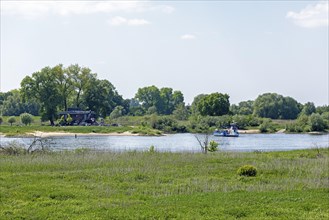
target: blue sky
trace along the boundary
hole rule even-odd
[[[132,1],[101,1],[97,2],[79,1],[45,1],[41,2],[25,1],[5,1],[1,0],[1,92],[17,88],[24,77],[46,66],[77,64],[91,68],[102,79],[108,79],[125,98],[132,98],[140,87],[155,85],[159,87],[169,87],[183,92],[186,103],[191,103],[196,95],[216,92],[229,93],[231,103],[254,99],[259,95],[266,92],[273,92],[292,97],[302,103],[311,101],[318,105],[328,104],[328,1]]]

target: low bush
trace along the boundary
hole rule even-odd
[[[241,176],[255,176],[257,175],[257,171],[256,167],[255,167],[251,165],[243,165],[245,166],[241,166],[237,171],[237,174]]]
[[[24,113],[20,115],[21,121],[22,123],[26,125],[30,125],[33,121],[33,116],[31,114],[27,113]]]
[[[208,151],[210,152],[214,152],[218,150],[218,145],[220,145],[216,142],[212,140],[212,141],[209,142]]]

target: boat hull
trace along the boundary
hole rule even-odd
[[[213,134],[214,136],[225,137],[239,137],[239,133],[230,134],[225,132],[214,132]]]

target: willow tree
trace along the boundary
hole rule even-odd
[[[54,69],[49,67],[45,67],[39,71],[32,74],[32,76],[27,76],[22,80],[21,85],[21,92],[25,100],[29,99],[30,100],[35,100],[40,103],[41,108],[41,115],[43,120],[49,120],[52,126],[54,125],[54,121],[57,115],[57,108],[60,104],[62,100],[61,101],[60,91],[58,85],[54,76]]]

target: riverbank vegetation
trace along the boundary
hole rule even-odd
[[[230,104],[229,95],[216,92],[209,94],[200,94],[195,97],[193,103],[185,105],[183,92],[166,87],[159,88],[154,85],[138,88],[135,96],[129,99],[124,99],[108,79],[98,79],[97,74],[92,72],[89,68],[76,65],[65,66],[59,65],[52,67],[46,67],[21,80],[21,88],[0,94],[0,121],[2,133],[11,132],[16,129],[21,133],[26,129],[16,125],[24,123],[17,116],[27,113],[36,116],[33,121],[25,124],[46,125],[63,125],[68,118],[59,118],[59,111],[67,111],[69,107],[95,112],[98,121],[103,120],[107,126],[116,125],[121,125],[126,128],[113,127],[115,128],[89,128],[89,132],[97,131],[103,133],[109,130],[119,132],[123,130],[127,131],[137,126],[142,133],[146,133],[152,129],[166,133],[185,132],[203,132],[218,129],[223,129],[235,122],[240,129],[256,129],[262,132],[275,132],[283,129],[289,132],[323,132],[329,129],[329,106],[316,106],[311,102],[302,104],[291,97],[287,97],[274,93],[267,93],[261,94],[254,100],[242,101],[238,104]],[[53,130],[65,129],[69,131],[80,130],[80,128],[54,128]],[[40,127],[41,131],[49,129],[44,127]],[[8,125],[17,128],[4,128]]]
[[[122,153],[106,152],[95,152],[84,149],[78,149],[73,152],[38,152],[31,154],[22,153],[15,156],[6,154],[0,150],[0,198],[1,204],[0,219],[162,219],[321,219],[329,219],[329,212],[328,194],[329,190],[328,180],[329,150],[325,148],[282,152],[252,152],[248,153],[226,152],[218,152],[205,154],[199,153],[159,153],[155,151],[145,152],[126,152]],[[246,165],[254,167],[257,171],[254,176],[239,176],[238,169]]]

